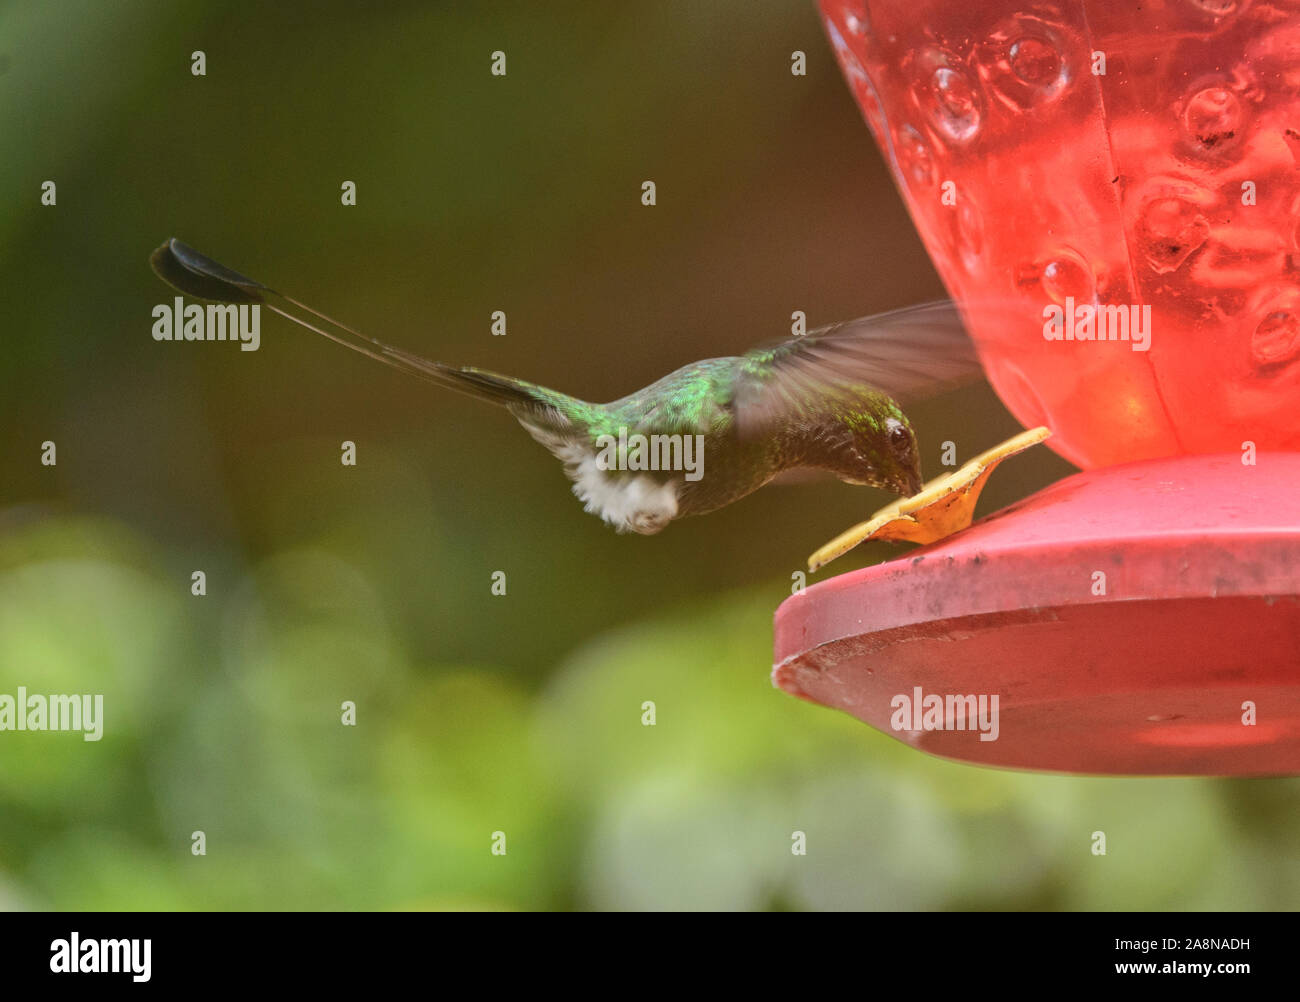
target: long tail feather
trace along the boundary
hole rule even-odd
[[[213,301],[241,303],[258,303],[298,325],[330,340],[399,370],[444,387],[507,407],[514,405],[536,405],[540,402],[529,385],[509,377],[470,367],[455,367],[421,357],[367,336],[301,302],[226,267],[172,237],[151,254],[150,263],[158,277],[182,293]]]

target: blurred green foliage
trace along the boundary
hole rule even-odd
[[[152,342],[149,309],[171,296],[146,269],[148,251],[172,234],[365,330],[424,354],[513,372],[594,399],[610,399],[687,361],[783,336],[795,308],[818,324],[930,297],[941,291],[832,60],[811,4],[422,5],[17,2],[0,9],[0,179],[3,477],[0,516],[0,691],[103,692],[106,736],[0,732],[0,908],[721,908],[1287,908],[1300,890],[1295,781],[1085,780],[976,769],[927,758],[847,718],[770,688],[771,614],[809,550],[876,507],[883,496],[835,484],[771,490],[652,539],[616,537],[579,509],[556,465],[501,412],[427,389],[265,317],[261,352]],[[968,457],[1016,430],[988,389],[969,389],[917,413],[931,469],[946,436]],[[1068,467],[1041,449],[991,484],[988,511],[1061,476]],[[659,182],[659,206],[644,211],[637,197],[645,177]],[[491,310],[508,311],[510,335],[488,335]],[[509,53],[506,79],[486,73],[493,49]],[[341,440],[358,441],[359,466],[339,466]],[[1111,854],[1092,857],[1087,834],[1105,829]],[[792,50],[809,53],[809,77],[790,77]],[[338,205],[341,180],[358,182],[356,208]],[[40,182],[58,182],[57,208],[39,206]],[[191,50],[206,50],[208,77],[189,75]],[[42,441],[58,442],[58,466],[39,465]],[[339,725],[341,701],[357,702],[357,727]],[[190,595],[192,570],[207,572],[207,596]],[[807,832],[808,856],[790,855],[793,830]],[[507,572],[508,595],[490,594],[492,571]],[[207,856],[190,855],[192,831],[207,833]],[[507,833],[508,855],[490,854],[492,832]],[[657,726],[640,724],[645,700],[656,703]],[[866,546],[840,568],[884,556]]]
[[[105,521],[40,519],[9,527],[0,556],[0,692],[36,680],[52,691],[103,691],[107,708],[104,740],[36,733],[4,734],[0,827],[7,906],[74,908],[988,908],[1289,908],[1300,888],[1290,829],[1296,787],[1291,781],[1085,779],[976,769],[926,757],[841,715],[785,697],[765,683],[770,612],[780,581],[662,610],[582,642],[536,686],[497,665],[428,662],[412,657],[386,619],[373,584],[355,567],[318,546],[284,550],[253,567],[225,600],[178,598],[177,580],[156,548]],[[1088,852],[1088,833],[1105,829],[1111,853],[1100,860]],[[340,698],[358,702],[358,727],[338,725]],[[207,832],[208,856],[189,855],[191,829]],[[807,832],[808,856],[788,852],[794,830]],[[488,852],[493,831],[507,833],[507,856]],[[655,702],[656,726],[640,723],[645,700]]]

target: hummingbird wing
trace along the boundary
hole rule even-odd
[[[771,346],[754,350],[741,357],[734,398],[738,431],[746,437],[805,409],[824,405],[828,398],[860,393],[865,387],[883,392],[903,405],[974,381],[982,376],[980,364],[955,302],[946,300],[918,305],[828,326]]]

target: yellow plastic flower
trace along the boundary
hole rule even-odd
[[[991,472],[1001,461],[1047,439],[1052,433],[1045,427],[1039,427],[1022,433],[982,453],[955,471],[931,480],[915,496],[900,499],[884,507],[870,519],[849,529],[816,551],[807,561],[812,573],[866,540],[873,539],[927,543],[934,542],[969,526],[981,491]]]

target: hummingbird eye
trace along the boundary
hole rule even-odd
[[[910,452],[912,445],[912,437],[905,425],[895,419],[890,419],[886,424],[889,443],[896,455],[903,457]]]

